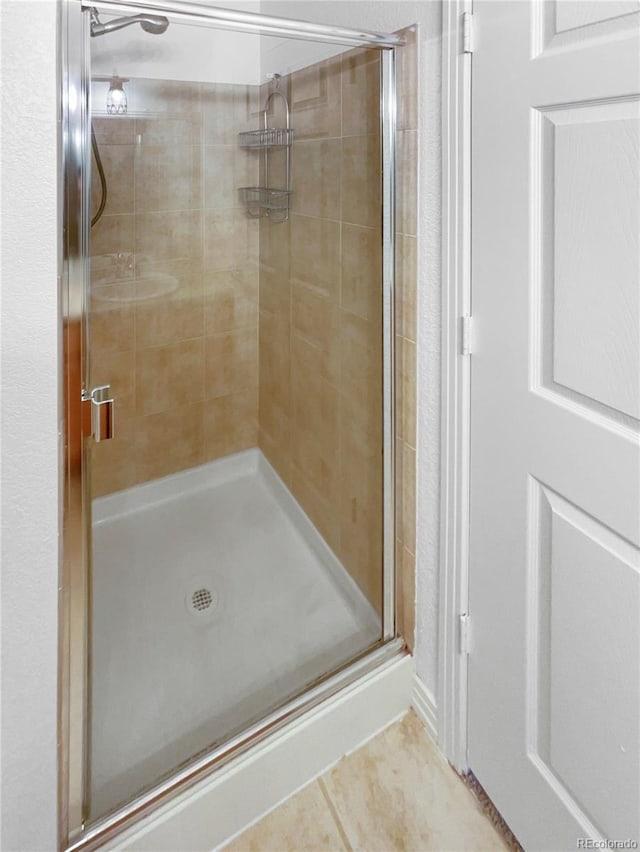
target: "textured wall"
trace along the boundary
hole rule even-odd
[[[2,105],[1,146],[2,186],[2,458],[1,721],[1,847],[7,850],[51,850],[57,847],[56,799],[58,543],[58,410],[57,175],[56,4],[52,2],[5,2],[0,3]]]
[[[248,219],[239,203],[238,187],[257,184],[258,158],[238,147],[236,133],[256,125],[257,88],[253,87],[133,79],[126,87],[133,117],[96,117],[94,124],[107,179],[108,199],[104,214],[92,230],[91,385],[110,382],[117,400],[114,440],[92,446],[93,496],[98,496],[175,472],[257,444],[257,270],[258,222]],[[99,181],[93,168],[92,210],[99,205]],[[96,97],[93,109],[103,107]]]
[[[441,49],[442,7],[439,0],[395,2],[391,0],[371,0],[365,3],[357,0],[263,0],[261,7],[265,13],[319,22],[391,32],[417,23],[419,63],[417,225],[418,298],[417,347],[418,377],[417,442],[416,628],[416,668],[421,679],[433,693],[437,693],[440,464],[440,378],[441,150]],[[269,70],[285,69],[300,60],[296,44],[283,41],[279,50],[269,52]]]
[[[375,607],[380,610],[382,583],[382,313],[380,209],[379,54],[372,50],[351,52],[295,72],[284,80],[291,106],[291,120],[295,135],[292,151],[292,200],[290,221],[278,224],[262,219],[260,237],[260,446],[321,533]],[[271,175],[277,175],[281,164],[274,158]]]

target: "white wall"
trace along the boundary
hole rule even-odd
[[[58,501],[57,183],[57,98],[56,5],[54,0],[1,0],[0,9],[2,103],[0,164],[2,181],[1,260],[2,281],[1,370],[1,595],[1,815],[0,844],[3,850],[52,850],[56,848],[56,805]]]
[[[437,0],[422,2],[378,0],[263,0],[261,7],[265,13],[311,21],[390,33],[414,23],[419,23],[420,59],[419,80],[420,92],[418,228],[419,262],[418,305],[418,384],[417,565],[416,661],[417,673],[427,688],[437,696],[439,530],[440,426],[440,299],[441,225],[441,3]],[[298,42],[287,48],[283,43],[277,59],[283,65],[295,65],[298,60]],[[263,49],[263,69],[270,55]]]

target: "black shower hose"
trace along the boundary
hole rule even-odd
[[[103,166],[94,130],[92,123],[91,130],[91,138],[92,150],[95,158],[101,185],[101,200],[97,211],[91,222],[91,228],[96,224],[102,215],[106,205],[107,197],[107,184]]]

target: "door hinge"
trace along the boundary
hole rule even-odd
[[[459,616],[459,633],[458,637],[459,643],[459,653],[463,656],[467,656],[469,653],[469,617],[468,613],[461,613]]]
[[[465,54],[469,54],[473,53],[473,16],[471,12],[464,12],[462,16],[462,37],[463,47],[462,52]]]
[[[469,315],[465,315],[461,317],[460,342],[460,351],[462,355],[472,355],[472,317]]]

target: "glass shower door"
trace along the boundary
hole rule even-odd
[[[388,451],[389,394],[385,387],[382,207],[381,52],[188,26],[172,20],[162,32],[130,26],[91,39],[92,218],[104,207],[90,232],[89,387],[109,386],[103,398],[113,400],[113,437],[91,444],[90,477],[92,514],[89,822],[97,820],[164,779],[193,758],[223,743],[383,640],[385,473]]]

